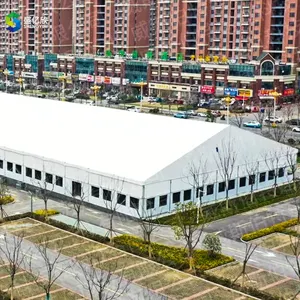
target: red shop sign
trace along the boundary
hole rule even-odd
[[[206,94],[214,94],[215,92],[215,87],[213,86],[201,86],[201,93]]]
[[[290,95],[294,95],[295,91],[294,89],[290,88],[288,89],[287,89],[283,91],[283,95],[287,96]]]

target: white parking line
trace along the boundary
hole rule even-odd
[[[266,219],[274,217],[278,215],[276,212],[275,214],[268,216],[264,217],[264,219]]]
[[[235,227],[243,227],[247,225],[251,224],[251,222],[247,222],[247,223],[240,224]]]

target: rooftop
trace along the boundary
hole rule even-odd
[[[152,176],[227,127],[227,125],[190,120],[186,120],[148,114],[137,113],[109,108],[96,107],[84,105],[10,94],[0,93],[0,108],[1,112],[0,125],[2,129],[0,147],[7,148],[90,169],[99,173],[114,175],[126,179],[139,182],[143,182]]]

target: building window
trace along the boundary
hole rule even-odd
[[[130,197],[130,207],[137,209],[139,209],[139,200],[138,198]]]
[[[99,198],[100,191],[98,187],[92,186],[91,189],[91,195],[94,197]]]
[[[103,190],[103,199],[109,201],[111,201],[111,191],[104,189]]]
[[[163,195],[159,197],[159,206],[163,206],[167,205],[167,195]]]
[[[173,203],[177,203],[180,202],[180,192],[175,192],[177,193],[173,193],[172,201]]]
[[[284,168],[279,168],[278,175],[278,177],[283,177],[284,175]]]
[[[41,171],[37,170],[35,170],[35,179],[40,180],[42,179],[42,175]]]
[[[0,160],[0,169],[3,169],[3,160]]]
[[[268,180],[273,180],[275,177],[275,172],[276,171],[272,170],[268,172]]]
[[[184,201],[192,200],[191,199],[191,190],[185,190],[184,193]]]
[[[31,168],[27,168],[26,166],[26,176],[32,178],[32,169]]]
[[[207,195],[212,195],[214,192],[214,186],[212,183],[211,185],[207,185]]]
[[[254,185],[255,183],[255,175],[250,175],[249,178],[249,185]]]
[[[9,162],[7,162],[7,170],[11,172],[13,172],[13,163]]]
[[[202,197],[201,198],[203,197],[204,189],[203,187],[199,187],[198,189],[197,187],[196,194],[196,198]]]
[[[53,175],[48,173],[46,173],[45,178],[46,182],[48,183],[53,184]]]
[[[218,186],[218,190],[219,194],[220,192],[224,192],[225,190],[225,182],[220,182]]]
[[[153,209],[155,206],[155,198],[148,198],[147,201],[147,211],[149,209]]]
[[[239,187],[245,187],[246,185],[246,177],[241,177],[239,181]]]
[[[81,193],[82,188],[81,183],[72,181],[72,194],[73,198],[75,196],[80,196],[82,195],[82,191]]]
[[[55,181],[57,186],[58,186],[62,187],[63,185],[63,178],[59,176],[56,176],[56,181]]]
[[[122,205],[126,206],[126,195],[122,194],[119,194],[118,192],[117,199],[117,203]]]
[[[233,179],[234,180],[229,180],[228,186],[228,190],[231,190],[235,188],[235,180]]]
[[[266,180],[266,172],[262,172],[261,174],[260,172],[259,178],[259,182],[265,182]]]
[[[15,172],[18,174],[22,174],[22,166],[18,164],[16,164]]]

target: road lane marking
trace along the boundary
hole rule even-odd
[[[59,268],[61,267],[56,267],[56,269],[57,269],[72,276],[76,277],[76,274],[68,271],[65,269]]]
[[[248,223],[244,223],[236,226],[237,227],[243,227],[247,225],[251,224],[251,222],[246,222]]]
[[[284,264],[286,263],[282,263],[277,261],[271,260],[271,262],[282,265],[286,267],[286,266],[290,266],[289,265],[288,263]]]
[[[232,251],[243,253],[245,252],[237,249],[236,249],[228,247],[224,247],[223,249],[234,250]]]
[[[262,219],[266,219],[271,218],[279,215],[276,213],[275,214],[268,216],[267,216]]]
[[[223,233],[222,229],[221,231],[214,232],[213,234],[217,235],[221,233],[222,231]]]

